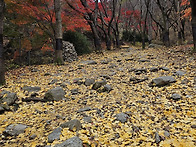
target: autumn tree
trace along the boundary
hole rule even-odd
[[[110,0],[112,1],[104,0],[100,0],[99,11],[99,16],[100,24],[98,24],[99,28],[104,32],[105,39],[107,50],[111,50],[112,40],[112,25],[113,21],[115,18],[117,4],[117,0]]]
[[[193,39],[194,47],[193,51],[196,52],[196,1],[194,0],[190,0],[191,7],[192,9],[192,14],[191,12],[192,16],[192,27]]]
[[[98,0],[90,1],[92,0],[78,0],[74,3],[70,0],[66,0],[67,4],[74,10],[79,14],[77,15],[82,15],[83,17],[87,22],[91,29],[93,35],[94,43],[95,48],[97,52],[102,52],[101,45],[101,40],[99,35],[98,24],[98,2],[99,4]]]
[[[4,65],[3,52],[3,25],[4,13],[4,9],[5,3],[4,5],[4,0],[0,0],[0,85],[1,85],[5,84],[5,69]]]

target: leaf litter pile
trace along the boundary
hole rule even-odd
[[[66,144],[85,147],[92,146],[160,146],[167,147],[172,146],[177,147],[192,146],[196,146],[196,64],[194,56],[176,50],[176,48],[167,49],[153,49],[151,48],[144,50],[132,48],[117,51],[107,52],[103,55],[90,54],[80,57],[78,61],[61,66],[57,66],[53,64],[49,65],[31,66],[22,68],[7,72],[7,85],[1,88],[1,99],[5,98],[10,92],[16,94],[17,98],[13,105],[8,106],[5,101],[2,105],[10,107],[0,115],[0,146],[26,146],[24,147],[33,146],[62,146]],[[53,93],[59,99],[53,101]],[[56,89],[56,92],[48,93],[52,89]],[[60,98],[58,92],[63,94]]]

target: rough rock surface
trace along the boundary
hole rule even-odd
[[[172,83],[176,82],[176,80],[171,76],[164,76],[160,77],[153,79],[151,83],[150,82],[149,86],[164,86],[169,84]]]
[[[63,41],[63,57],[64,61],[71,62],[76,61],[78,59],[76,50],[75,49],[75,48],[72,43],[65,41]]]
[[[16,136],[22,133],[24,133],[25,129],[29,126],[27,126],[23,124],[12,124],[10,125],[9,125],[3,133],[8,136]]]
[[[72,120],[68,122],[66,122],[60,125],[60,127],[65,128],[69,128],[69,130],[74,131],[79,131],[80,130],[82,126],[81,122],[77,119],[73,119],[75,120]]]
[[[2,97],[0,97],[0,103],[2,103],[6,102],[7,105],[11,105],[15,103],[15,102],[18,98],[16,94],[16,93],[7,92],[2,94],[1,93]],[[6,94],[5,96],[3,95]],[[4,97],[3,98],[3,96],[4,96]]]
[[[127,118],[129,117],[127,114],[123,113],[118,113],[116,116],[116,120],[117,120],[123,123],[127,122]]]
[[[47,92],[46,93],[44,99],[48,101],[59,101],[65,98],[64,94],[65,96],[65,90],[64,92],[63,88],[59,87],[55,87],[57,88],[52,89]]]
[[[57,147],[83,147],[83,145],[81,139],[77,137],[73,137],[69,139],[60,144],[54,146]]]
[[[51,143],[56,139],[57,140],[61,139],[60,138],[61,133],[62,129],[63,128],[60,127],[56,128],[53,132],[49,134],[48,138],[48,142]]]

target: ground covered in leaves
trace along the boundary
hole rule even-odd
[[[11,111],[6,111],[0,115],[0,146],[21,146],[53,146],[77,135],[82,141],[84,146],[162,146],[166,147],[173,146],[177,147],[182,146],[196,146],[196,59],[194,55],[191,55],[177,48],[166,49],[156,48],[151,48],[144,50],[133,48],[129,48],[116,51],[105,52],[103,55],[92,54],[80,57],[78,61],[60,66],[52,65],[29,66],[10,71],[6,75],[7,85],[0,90],[5,91],[15,92],[19,98],[16,102],[19,108],[11,107]],[[45,93],[50,89],[61,86],[65,92],[65,98],[60,101],[24,101],[31,96],[36,96],[36,98],[44,99]],[[49,142],[48,137],[52,132],[62,124],[75,119],[79,120],[83,126],[79,129],[75,128],[70,129],[65,127],[61,131],[60,138]],[[7,136],[3,134],[7,126],[12,124],[23,124],[28,126],[23,133],[16,136]],[[151,81],[156,77],[171,76],[177,81],[166,85],[150,85]],[[104,88],[93,88],[93,83],[84,84],[87,79],[91,80],[108,82]],[[42,88],[37,91],[29,91],[24,89],[25,86],[36,86]]]

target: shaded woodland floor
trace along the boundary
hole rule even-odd
[[[18,109],[13,106],[9,109],[13,111],[7,111],[0,115],[0,146],[21,146],[42,146],[59,144],[72,137],[77,136],[82,140],[83,146],[162,146],[166,147],[171,146],[196,146],[196,109],[195,105],[196,101],[196,59],[195,54],[191,54],[187,51],[187,47],[176,47],[168,49],[164,48],[151,48],[143,50],[133,47],[121,50],[106,52],[102,55],[92,54],[79,57],[78,61],[61,66],[57,66],[53,64],[48,65],[30,66],[9,71],[6,75],[7,85],[1,89],[1,92],[5,91],[15,92],[19,98],[15,103],[19,105]],[[65,92],[64,100],[51,102],[52,101],[35,101],[25,102],[25,99],[32,97],[43,99],[47,91],[57,87],[62,87]],[[82,126],[73,126],[77,128],[64,127],[59,131],[60,133],[55,140],[49,141],[49,136],[53,131],[64,123],[75,119],[79,120]],[[27,126],[24,132],[16,135],[5,134],[6,127],[12,124],[22,124]],[[157,86],[155,83],[151,85],[153,79],[165,76],[171,76],[177,81]],[[39,90],[30,90],[23,88],[28,86],[41,88]],[[97,82],[105,83],[97,88],[92,87]]]

